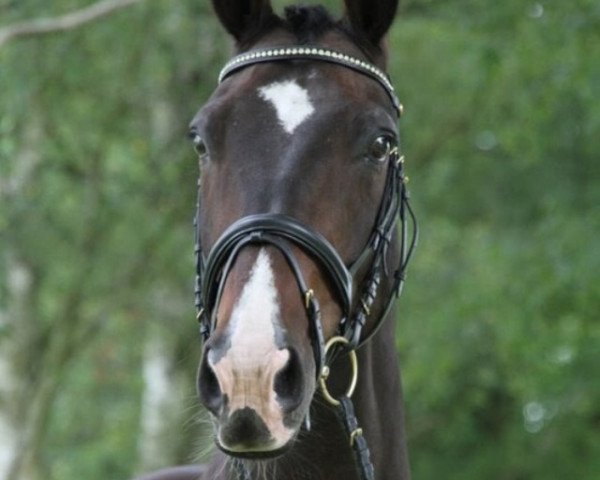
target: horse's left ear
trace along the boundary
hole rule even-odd
[[[241,42],[248,34],[254,30],[260,30],[267,22],[276,18],[272,9],[270,0],[212,0],[213,7],[221,23],[231,35],[235,38],[237,42]]]
[[[399,4],[399,0],[344,0],[346,8],[346,15],[351,25],[355,32],[363,36],[374,45],[379,45],[384,36],[392,24]]]

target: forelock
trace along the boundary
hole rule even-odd
[[[323,6],[290,6],[285,8],[284,19],[285,25],[288,30],[297,37],[298,42],[302,44],[313,43],[320,37],[327,32],[338,27],[338,23],[334,20],[328,11]]]

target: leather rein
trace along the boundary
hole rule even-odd
[[[200,182],[195,220],[195,244],[196,266],[195,303],[203,341],[208,340],[216,325],[216,313],[227,278],[240,251],[248,245],[270,245],[280,250],[296,280],[309,322],[317,376],[324,398],[337,408],[350,440],[362,480],[374,480],[374,471],[366,441],[358,425],[350,398],[355,386],[357,373],[356,350],[373,336],[386,318],[403,287],[407,266],[417,242],[418,230],[416,218],[410,206],[404,171],[404,157],[399,155],[398,146],[389,151],[386,181],[374,228],[362,252],[350,266],[346,265],[335,248],[319,233],[289,216],[281,214],[257,214],[243,217],[230,225],[205,255],[200,240],[201,217]],[[297,46],[255,50],[236,56],[225,65],[219,76],[219,84],[234,73],[248,66],[268,62],[301,60],[322,61],[339,65],[374,79],[385,89],[398,116],[402,114],[402,107],[386,74],[377,67],[354,57],[331,50],[318,47]],[[336,336],[326,342],[323,333],[319,304],[314,292],[306,283],[292,247],[298,247],[323,269],[330,281],[342,310],[342,316]],[[329,393],[326,384],[330,362],[343,351],[349,353],[353,372],[351,384],[346,394],[334,399]],[[363,336],[362,331],[381,292],[379,288],[384,275],[391,278],[392,286],[383,302],[384,307],[367,337]],[[391,273],[387,264],[387,253],[398,223],[400,224],[400,250],[398,264]],[[239,480],[250,480],[250,475],[241,461],[235,461]],[[355,285],[358,274],[363,278],[360,286]]]

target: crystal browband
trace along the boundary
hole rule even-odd
[[[386,73],[377,67],[369,63],[352,56],[328,49],[317,47],[280,47],[251,51],[235,56],[224,66],[219,75],[218,80],[220,84],[229,74],[250,65],[268,62],[290,60],[319,60],[344,66],[375,79],[387,92],[398,115],[402,114],[402,107],[396,95],[393,87]]]

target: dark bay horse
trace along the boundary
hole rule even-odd
[[[196,301],[204,346],[198,377],[198,393],[213,420],[217,453],[208,466],[172,468],[143,477],[147,480],[220,479],[405,480],[410,478],[405,438],[400,374],[394,338],[393,301],[402,287],[406,266],[416,239],[416,225],[408,203],[396,124],[402,108],[385,73],[387,56],[383,39],[395,16],[398,1],[345,0],[346,15],[337,21],[322,7],[287,7],[283,18],[275,14],[268,0],[213,0],[214,11],[236,42],[237,54],[222,70],[216,91],[191,122],[190,135],[200,160],[201,180],[196,228],[197,280]]]

